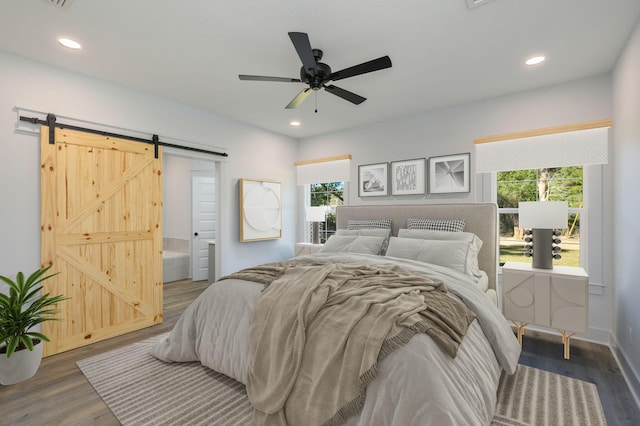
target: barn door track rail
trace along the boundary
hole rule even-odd
[[[19,120],[36,124],[47,125],[49,128],[49,144],[55,144],[55,128],[76,130],[100,135],[109,137],[113,137],[154,145],[155,158],[158,158],[158,146],[168,147],[219,156],[228,157],[228,153],[214,151],[160,141],[159,136],[154,134],[151,140],[133,136],[120,134],[78,126],[67,124],[57,122],[55,114],[48,113],[45,121],[36,117],[19,116]]]

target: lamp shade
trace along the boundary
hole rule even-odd
[[[553,229],[566,228],[568,219],[568,205],[566,201],[544,201],[540,202],[519,202],[519,228],[545,229]]]
[[[325,214],[325,207],[321,206],[313,206],[309,207],[306,207],[306,222],[324,222],[326,217]]]

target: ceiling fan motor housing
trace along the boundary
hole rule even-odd
[[[310,85],[311,89],[318,90],[322,88],[324,83],[328,80],[328,76],[331,74],[331,70],[330,66],[324,63],[320,62],[316,62],[317,68],[315,74],[310,73],[306,70],[304,66],[300,68],[300,80]]]

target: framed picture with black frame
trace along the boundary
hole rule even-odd
[[[455,193],[470,192],[470,153],[463,153],[451,155],[434,157],[429,157],[429,193],[433,194],[444,193]]]
[[[424,194],[426,186],[426,177],[425,173],[426,165],[426,158],[415,159],[391,162],[390,185],[391,183],[391,195],[409,195]]]
[[[383,196],[388,196],[388,163],[384,162],[385,163],[380,163],[361,165],[358,166],[358,197]]]

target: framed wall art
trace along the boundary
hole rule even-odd
[[[425,172],[426,162],[425,158],[408,160],[391,162],[391,171],[390,175],[391,183],[391,195],[404,195],[425,194],[426,179]]]
[[[440,193],[449,193],[470,192],[470,153],[459,154],[429,158],[429,193],[435,194]]]
[[[282,207],[281,182],[261,180],[239,179],[240,216],[240,241],[245,242],[274,239],[282,238]]]
[[[381,163],[362,165],[358,166],[359,187],[358,196],[360,197],[377,196],[384,196],[388,195],[388,163]]]

